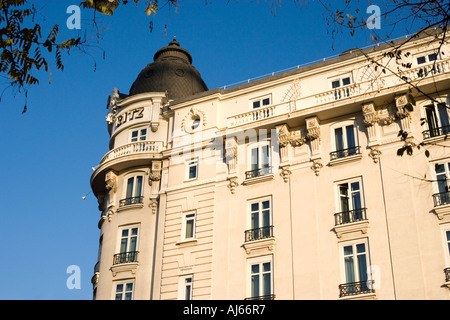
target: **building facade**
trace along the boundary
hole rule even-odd
[[[392,57],[390,44],[345,52],[335,58],[288,71],[230,88],[209,90],[192,64],[192,57],[175,39],[155,54],[154,59],[139,75],[127,96],[114,89],[109,99],[106,120],[110,136],[109,149],[91,177],[91,185],[99,203],[99,256],[92,279],[95,299],[450,299],[450,153],[448,148],[450,89],[450,45],[439,43],[434,34],[412,39],[402,46],[401,56]]]

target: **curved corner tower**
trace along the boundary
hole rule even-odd
[[[169,45],[158,50],[154,56],[154,62],[148,65],[142,70],[133,84],[128,95],[120,93],[114,88],[108,100],[108,112],[106,119],[110,136],[109,146],[110,150],[101,160],[91,177],[91,187],[98,200],[101,215],[98,226],[101,231],[99,243],[99,253],[92,280],[94,288],[94,299],[152,299],[156,280],[154,266],[161,257],[155,254],[157,250],[158,224],[160,196],[159,194],[161,175],[168,157],[164,152],[167,148],[172,122],[170,113],[163,116],[162,108],[172,100],[185,98],[197,93],[208,90],[199,73],[192,64],[192,56],[174,39]]]

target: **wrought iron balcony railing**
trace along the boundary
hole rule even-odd
[[[435,207],[443,205],[450,204],[450,190],[449,192],[445,192],[441,193],[433,194],[434,207]]]
[[[246,178],[247,179],[253,178],[270,174],[272,174],[272,167],[264,167],[258,169],[247,171],[245,172]]]
[[[269,295],[265,295],[261,296],[251,297],[245,298],[245,300],[275,300],[275,294],[271,294]]]
[[[136,197],[126,198],[119,201],[119,207],[123,207],[129,205],[135,204],[139,204],[143,203],[143,196],[140,196]]]
[[[136,262],[138,262],[138,251],[129,251],[131,252],[126,252],[115,254],[113,258],[113,265],[120,264]]]
[[[354,147],[346,149],[338,150],[330,153],[330,160],[334,160],[338,159],[355,155],[360,154],[360,148],[361,147],[358,146]]]
[[[373,288],[373,282],[372,280],[368,280],[366,281],[354,282],[350,283],[342,284],[339,285],[339,295],[340,299],[341,297],[357,295],[363,294],[374,293],[375,291]]]
[[[340,212],[335,214],[335,225],[339,225],[349,223],[360,221],[367,220],[366,212],[366,208],[359,208],[361,209],[356,209],[348,211]]]
[[[445,282],[450,282],[450,266],[449,268],[445,268],[444,270],[445,278]]]
[[[443,126],[445,127],[440,127],[429,130],[424,131],[422,132],[424,141],[426,139],[428,139],[434,137],[450,134],[450,126]]]
[[[261,239],[273,237],[273,226],[265,226],[267,227],[263,227],[254,229],[246,230],[245,233],[245,242],[253,241]]]

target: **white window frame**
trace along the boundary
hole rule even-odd
[[[123,198],[121,199],[127,199],[128,183],[129,179],[133,178],[133,185],[131,193],[131,198],[136,197],[138,197],[136,195],[137,177],[142,177],[142,181],[141,188],[139,195],[139,196],[143,196],[144,192],[144,185],[145,185],[144,181],[145,173],[140,171],[139,172],[135,172],[128,174],[124,177],[124,179],[123,186],[124,184],[123,193]]]
[[[264,166],[263,168],[263,162],[260,160],[264,158],[263,150],[263,146],[268,148],[268,164],[267,168],[273,167],[272,166],[272,158],[273,158],[272,154],[271,143],[270,139],[268,139],[264,141],[254,142],[248,145],[247,157],[248,161],[247,160],[248,166],[247,164],[248,169],[246,170],[250,171],[265,168]],[[258,161],[257,168],[253,168],[252,157],[252,150],[254,149],[258,149]]]
[[[138,251],[139,249],[140,226],[139,224],[131,224],[133,225],[128,225],[120,226],[118,229],[118,238],[116,252],[119,253],[123,253],[127,252]],[[124,230],[129,230],[129,235],[128,233],[127,240],[126,251],[122,252],[121,251],[122,244],[122,240],[124,237],[122,235]],[[136,240],[135,250],[130,251],[130,245],[132,236],[132,231],[133,229],[137,229]]]
[[[350,72],[351,73],[343,74],[338,76],[332,77],[328,79],[329,83],[329,87],[331,91],[332,90],[346,87],[352,85],[354,82],[352,73]],[[344,84],[344,79],[347,79],[348,77],[350,82],[348,84]],[[333,87],[333,83],[337,82],[338,81],[339,82],[339,86],[335,87]]]
[[[450,224],[444,224],[442,225],[441,226],[441,230],[442,240],[444,251],[445,265],[446,267],[450,267],[450,240],[447,239],[447,232],[450,233]]]
[[[196,235],[197,219],[197,215],[196,211],[189,211],[183,213],[182,222],[182,232],[181,237],[182,241],[185,241],[196,240]],[[189,222],[192,221],[192,236],[188,236],[186,235],[188,222]]]
[[[128,300],[134,300],[135,280],[133,279],[128,279],[115,282],[117,281],[114,282],[113,291],[113,300],[116,300],[117,298],[117,290],[119,285],[123,285],[124,290],[123,291],[121,294],[123,295],[121,300],[126,300],[122,298],[124,298],[127,292],[130,292],[131,294],[131,299]],[[126,291],[128,283],[132,285],[132,290],[130,291]]]
[[[199,161],[197,157],[190,160],[186,160],[185,163],[186,169],[185,180],[188,181],[194,180],[198,179],[199,173]],[[190,170],[192,167],[196,167],[196,176],[194,177],[190,177]]]
[[[252,266],[259,265],[259,271],[262,275],[262,266],[266,263],[270,263],[270,294],[273,295],[275,291],[274,290],[274,270],[273,255],[266,255],[268,256],[263,256],[247,259],[247,292],[246,296],[249,298],[257,298],[252,296]],[[264,290],[262,285],[263,281],[261,276],[259,280],[260,290]],[[259,296],[263,296],[261,291]]]
[[[252,226],[252,204],[258,203],[259,205],[258,213],[260,225],[263,221],[262,213],[263,215],[262,203],[266,201],[270,202],[269,203],[269,225],[267,226],[273,226],[273,209],[272,196],[267,196],[259,198],[248,200],[247,203],[247,230],[249,230],[253,229]]]
[[[190,274],[186,275],[180,276],[179,281],[178,296],[178,300],[192,300],[193,298],[194,275],[193,274]],[[188,287],[190,288],[189,295],[189,297],[186,296]]]
[[[430,50],[432,51],[428,51],[417,54],[415,54],[413,58],[414,60],[414,65],[419,67],[420,66],[425,66],[433,63],[436,61],[442,60],[441,59],[441,52],[437,52],[436,50]],[[431,55],[436,55],[436,59],[431,61],[429,59]],[[424,58],[425,60],[425,62],[421,63],[418,62],[419,57],[420,58]]]
[[[433,107],[435,118],[436,116],[437,128],[442,128],[443,124],[439,110],[439,104],[435,102],[431,101],[430,102],[426,102],[422,103],[421,108],[420,107],[422,119],[426,120],[425,121],[425,126],[426,130],[432,130],[429,125],[426,110],[429,107]],[[449,108],[450,104],[450,100],[449,97],[445,97],[447,98],[441,100],[442,102],[440,103],[445,104],[447,113],[447,122],[450,122],[450,112]]]
[[[349,147],[347,132],[346,128],[349,126],[353,126],[353,131],[355,142],[355,147],[359,147],[360,146],[359,142],[358,129],[357,124],[355,119],[352,120],[344,121],[335,124],[331,126],[330,131],[331,131],[332,151],[334,152],[348,149]],[[344,148],[342,149],[338,149],[337,147],[335,130],[337,129],[342,129],[343,133],[343,144]]]
[[[450,159],[442,159],[430,163],[431,167],[432,176],[433,176],[435,183],[433,183],[433,194],[440,193],[438,183],[438,175],[440,175],[445,174],[446,178],[448,191],[450,192]],[[444,167],[444,173],[437,174],[436,169],[436,165],[443,165]]]
[[[350,199],[351,200],[351,184],[355,182],[359,182],[359,190],[360,194],[361,208],[365,208],[365,204],[364,189],[363,180],[361,176],[348,179],[347,179],[334,182],[335,194],[335,203],[336,213],[345,211],[341,209],[341,201],[340,197],[341,197],[340,190],[339,186],[343,184],[348,184],[349,186],[349,195],[348,195]],[[354,210],[352,201],[350,201],[349,202],[349,210]]]
[[[354,257],[354,269],[353,269],[355,277],[354,282],[361,282],[360,276],[358,270],[359,268],[358,263],[358,259],[355,259],[357,255],[356,246],[359,244],[365,244],[366,268],[367,280],[369,284],[373,281],[372,276],[372,268],[371,263],[369,243],[368,238],[360,239],[342,242],[339,243],[339,249],[341,284],[345,284],[348,283],[346,277],[345,259],[346,255],[344,253],[344,248],[348,246],[352,246],[353,252],[352,256]]]
[[[268,107],[272,105],[272,94],[268,94],[266,95],[251,99],[249,105],[250,110],[258,110],[263,108]],[[259,106],[257,107],[253,106],[256,104],[254,103],[259,103]],[[265,102],[268,100],[268,103]]]
[[[146,141],[148,137],[148,133],[149,133],[148,127],[137,127],[139,128],[134,128],[129,130],[129,139],[130,143],[144,141]],[[136,132],[137,132],[137,137],[135,138],[133,138],[133,133]],[[143,136],[142,131],[142,130],[146,130],[145,134]],[[135,140],[133,142],[133,139],[137,139]],[[141,138],[144,137],[143,139]]]

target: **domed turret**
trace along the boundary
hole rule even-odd
[[[168,46],[162,48],[155,53],[154,58],[154,62],[146,66],[140,73],[130,89],[130,95],[134,95],[147,92],[168,92],[168,98],[172,100],[187,97],[194,94],[208,90],[198,71],[192,64],[192,57],[186,49],[182,48],[175,38],[170,42]]]

